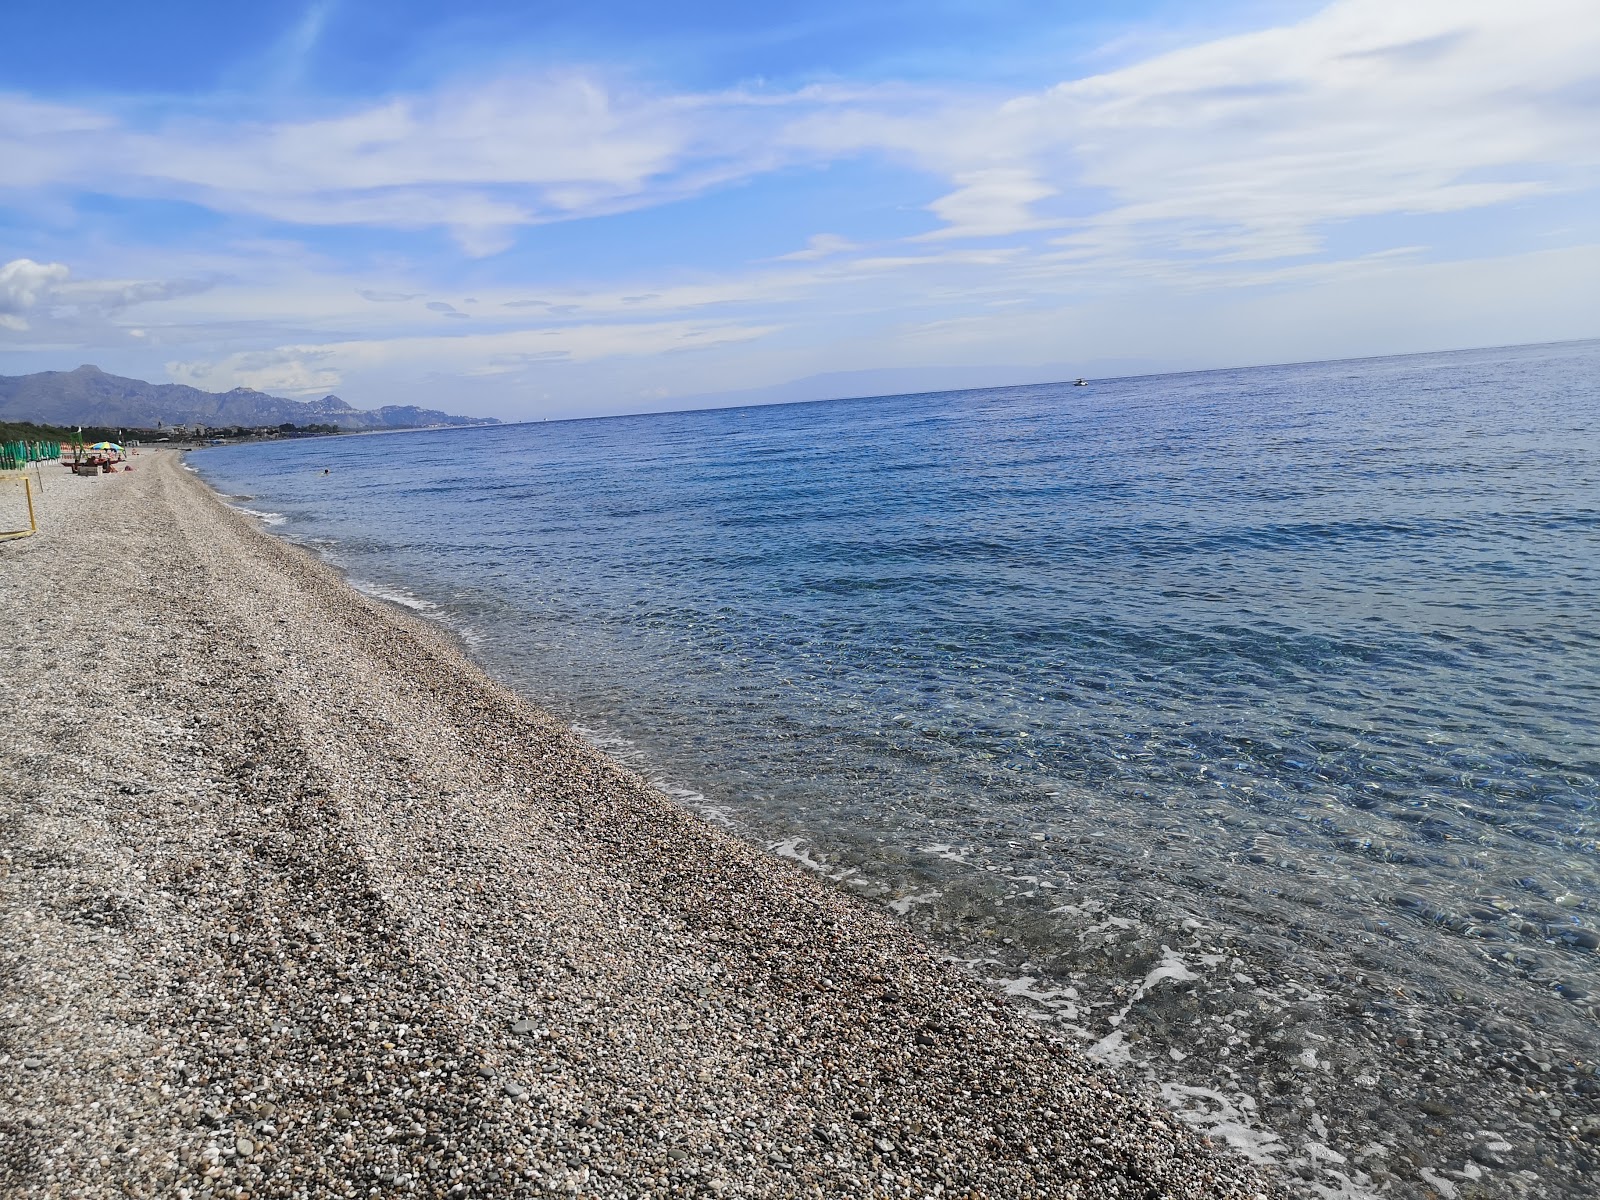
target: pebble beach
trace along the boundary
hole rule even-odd
[[[0,1101],[0,1195],[9,1197],[674,1196],[1273,1197],[1280,1187],[1024,1017],[889,916],[707,824],[479,671],[443,630],[354,591],[333,570],[225,505],[170,452],[153,452],[113,477],[44,476],[39,535],[0,547]]]

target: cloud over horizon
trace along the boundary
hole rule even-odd
[[[651,332],[670,327],[760,331],[711,341],[698,392],[738,387],[861,353],[855,339],[875,328],[885,367],[912,349],[896,330],[974,318],[997,304],[1044,312],[1097,296],[1146,294],[1151,307],[1172,307],[1174,291],[1307,286],[1279,268],[1342,260],[1368,271],[1388,253],[1449,262],[1599,244],[1600,23],[1579,0],[1541,0],[1514,8],[1487,2],[1340,0],[1269,27],[1201,39],[1105,70],[1006,89],[990,81],[876,78],[682,88],[623,67],[545,63],[361,96],[230,99],[0,95],[0,214],[49,213],[45,221],[12,220],[0,271],[0,351],[24,360],[65,344],[103,353],[179,351],[160,361],[170,372],[304,392],[363,378],[380,387],[394,363],[432,363],[428,378],[472,380],[473,396],[522,372],[580,380],[583,364],[616,361],[578,389],[593,396],[672,348]],[[1093,349],[1066,326],[1025,349],[999,338],[991,353],[1052,362]],[[430,348],[377,356],[352,350],[389,340]],[[323,28],[307,14],[296,53],[305,61]],[[966,362],[982,361],[982,341],[960,347]],[[771,342],[765,369],[750,342]]]

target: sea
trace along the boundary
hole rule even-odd
[[[1600,437],[1600,341],[848,400],[235,445],[193,453],[189,463],[235,504],[335,564],[358,587],[450,628],[482,666],[651,780],[677,803],[892,913],[1037,1020],[1158,1093],[1193,1126],[1282,1171],[1301,1196],[1592,1198],[1600,1172]]]

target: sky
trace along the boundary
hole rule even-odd
[[[196,0],[7,0],[0,8],[0,375],[79,366],[219,391],[242,385],[302,399],[333,392],[360,408],[400,402],[515,420],[1359,356],[1600,336],[1600,6],[1593,0],[807,0],[457,0],[255,0],[247,6]]]

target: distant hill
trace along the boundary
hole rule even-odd
[[[201,424],[211,427],[331,424],[348,431],[411,428],[437,425],[460,426],[498,424],[493,418],[469,418],[411,406],[384,406],[372,411],[355,409],[334,394],[309,402],[291,400],[243,387],[217,394],[178,384],[157,384],[108,374],[93,365],[84,365],[75,370],[0,377],[0,420],[29,421],[61,426],[85,425],[152,429],[161,426]]]

